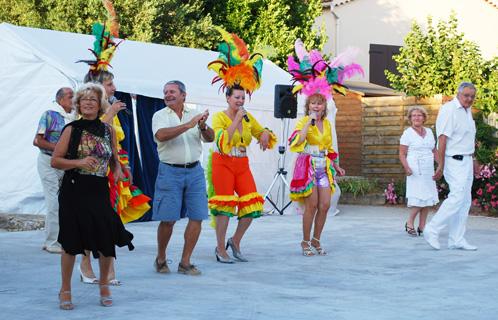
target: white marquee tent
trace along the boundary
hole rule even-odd
[[[93,57],[87,49],[92,47],[93,36],[23,27],[2,23],[0,28],[0,105],[2,124],[0,128],[0,178],[0,212],[13,213],[44,213],[43,195],[36,167],[38,150],[32,144],[40,116],[50,105],[54,99],[55,93],[62,85],[77,88],[89,67],[83,63],[74,63],[80,59],[87,59]],[[218,85],[210,86],[214,73],[206,69],[206,64],[217,57],[217,52],[131,41],[125,41],[120,45],[112,62],[116,85],[120,91],[158,98],[162,98],[162,86],[167,80],[177,79],[187,83],[187,102],[196,105],[200,109],[209,108],[211,114],[226,107],[225,95],[218,93]],[[274,85],[279,84],[290,84],[290,75],[270,61],[265,61],[262,86],[245,105],[263,125],[271,128],[279,135],[282,121],[273,117]],[[261,194],[267,189],[277,168],[278,153],[274,151],[262,153],[255,143],[249,153],[254,174]]]

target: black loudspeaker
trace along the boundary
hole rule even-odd
[[[289,85],[275,85],[274,108],[274,117],[282,119],[285,118],[296,118],[297,114],[297,100],[296,96],[292,92],[293,86]]]

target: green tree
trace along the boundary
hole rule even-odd
[[[463,81],[469,81],[475,84],[478,88],[477,98],[475,106],[487,114],[497,109],[498,96],[498,78],[496,69],[497,65],[497,59],[490,61],[483,60],[478,46],[474,43],[464,39],[464,34],[457,31],[458,21],[453,12],[448,21],[440,21],[435,28],[431,16],[427,20],[428,29],[425,34],[417,23],[413,23],[411,30],[404,40],[405,44],[400,50],[400,54],[393,57],[397,64],[398,75],[386,70],[386,75],[393,88],[412,96],[425,97],[437,94],[454,95],[459,83]]]
[[[327,39],[323,26],[314,31],[313,26],[315,20],[322,12],[321,0],[300,1],[292,0],[206,0],[206,10],[212,13],[214,23],[223,27],[227,30],[237,34],[247,42],[252,50],[261,47],[269,46],[275,49],[276,53],[272,60],[281,66],[284,66],[288,55],[293,53],[295,38],[301,38],[307,47],[322,49]]]
[[[211,16],[204,12],[204,1],[200,0],[179,1],[175,0],[148,0],[144,1],[130,0],[113,0],[114,6],[118,14],[121,26],[120,31],[121,36],[131,40],[160,43],[201,48],[211,48],[218,37],[212,30]],[[101,0],[20,0],[16,1],[8,0],[0,0],[0,4],[3,9],[0,15],[0,21],[25,26],[44,28],[55,30],[90,34],[93,22],[106,20],[106,12]]]
[[[312,26],[316,17],[321,13],[321,0],[143,0],[113,0],[121,25],[120,36],[133,40],[207,49],[215,49],[221,37],[212,27],[217,25],[237,34],[246,41],[251,50],[264,46],[271,46],[276,50],[276,56],[272,59],[282,66],[288,54],[293,53],[293,44],[296,38],[300,37],[308,47],[321,49],[326,40],[324,29],[312,30]],[[89,34],[93,23],[97,21],[105,21],[106,13],[101,0],[0,0],[0,22],[7,22],[18,25]]]

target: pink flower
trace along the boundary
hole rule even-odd
[[[487,211],[489,210],[489,206],[488,205],[484,205],[484,210]]]
[[[477,206],[479,203],[477,198],[473,200],[472,203],[474,206]]]
[[[495,208],[496,208],[496,207],[498,204],[498,202],[496,201],[492,201],[490,202],[492,207]]]
[[[479,188],[476,193],[477,195],[482,196],[483,192],[481,188]]]

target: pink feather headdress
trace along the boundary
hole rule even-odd
[[[344,95],[346,94],[346,88],[343,84],[344,80],[358,74],[365,75],[361,66],[353,62],[354,57],[358,54],[358,50],[353,48],[349,48],[344,52],[340,54],[329,62],[326,62],[318,50],[307,51],[301,39],[297,39],[295,43],[295,50],[299,63],[290,55],[287,61],[289,73],[292,75],[294,83],[293,93],[300,92],[306,96],[310,96],[316,93],[320,93],[327,99],[332,99],[332,89]]]

